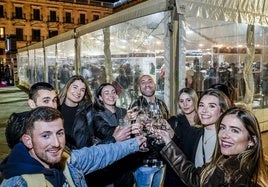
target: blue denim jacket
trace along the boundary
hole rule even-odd
[[[73,150],[69,159],[66,163],[69,169],[72,178],[75,185],[79,187],[87,187],[84,175],[105,167],[129,154],[133,153],[139,150],[139,146],[135,138],[122,142],[120,142],[109,144],[104,144],[96,146],[88,147],[83,148],[78,150]],[[24,180],[22,176],[15,176],[8,179],[4,179],[2,183],[1,182],[1,187],[27,187],[26,181]]]

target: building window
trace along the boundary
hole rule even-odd
[[[65,23],[71,23],[71,13],[70,12],[66,12],[65,15]]]
[[[0,18],[4,18],[4,10],[3,5],[0,5]]]
[[[5,28],[4,27],[0,27],[0,39],[3,40],[5,39]]]
[[[58,35],[58,31],[54,31],[50,30],[49,33],[49,38],[51,38]]]
[[[56,11],[50,11],[50,17],[49,21],[52,22],[56,22],[57,20],[57,16]]]
[[[19,41],[23,41],[23,29],[21,28],[16,28],[16,40]]]
[[[86,24],[85,14],[80,14],[79,24]]]
[[[101,17],[98,15],[93,15],[93,21],[95,21],[99,19]]]
[[[22,7],[15,7],[15,18],[18,19],[23,19]]]
[[[32,29],[32,41],[38,42],[36,41],[41,41],[41,39],[40,30],[36,29]]]
[[[32,16],[33,20],[40,20],[40,10],[38,9],[33,9],[33,18]]]

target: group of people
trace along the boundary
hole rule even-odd
[[[50,84],[43,82],[36,83],[30,88],[28,104],[32,110],[20,114],[16,113],[12,114],[8,122],[6,130],[7,143],[11,149],[11,154],[0,164],[3,180],[1,186],[71,186],[134,187],[149,187],[202,186],[264,186],[268,185],[267,169],[262,150],[261,136],[258,122],[252,112],[242,108],[236,107],[228,97],[228,93],[216,87],[205,90],[199,98],[194,90],[190,88],[184,88],[179,91],[177,103],[181,112],[175,116],[171,116],[165,102],[155,97],[156,83],[150,75],[140,75],[138,82],[141,96],[126,109],[115,105],[118,97],[114,85],[110,83],[103,83],[95,91],[93,96],[85,77],[78,75],[70,77],[58,95]],[[149,121],[142,124],[137,118],[141,111],[150,108],[156,108],[161,113],[162,127],[154,131],[154,136],[149,136],[145,133],[137,133],[137,127],[144,126],[149,129],[154,121]],[[121,125],[121,121],[128,121],[126,126]],[[162,143],[155,143],[155,137],[160,141]],[[149,151],[142,151],[146,147]]]

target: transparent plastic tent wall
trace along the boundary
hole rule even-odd
[[[232,92],[232,98],[235,103],[242,103],[245,93],[245,89],[243,77],[243,69],[247,55],[247,32],[249,21],[254,12],[239,16],[246,19],[238,20],[232,19],[231,13],[227,17],[228,12],[222,15],[215,16],[209,5],[218,4],[215,0],[207,2],[207,7],[202,7],[197,1],[194,7],[193,1],[181,0],[168,4],[172,1],[158,0],[149,0],[130,8],[58,36],[24,48],[20,49],[17,56],[19,84],[28,86],[38,81],[48,81],[60,90],[64,83],[62,76],[64,69],[68,70],[68,76],[79,74],[84,75],[89,70],[91,77],[88,81],[93,92],[98,84],[106,81],[110,82],[116,79],[120,69],[131,69],[129,75],[131,80],[124,96],[119,95],[118,106],[128,106],[139,94],[137,87],[136,78],[141,74],[150,74],[154,77],[157,84],[157,96],[164,99],[173,114],[177,113],[176,99],[178,90],[186,86],[194,88],[199,93],[214,83],[221,83],[228,84]],[[268,96],[268,80],[268,75],[265,70],[268,70],[267,36],[267,25],[263,22],[257,22],[254,26],[254,37],[255,51],[251,68],[254,84],[254,94],[252,105],[254,109],[261,108],[263,113],[266,109]],[[249,6],[254,1],[240,1]],[[200,4],[204,5],[207,1],[203,0]]]

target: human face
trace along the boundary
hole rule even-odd
[[[114,87],[110,85],[106,85],[108,86],[104,86],[101,92],[101,96],[100,94],[99,98],[102,102],[103,101],[105,107],[112,106],[114,106],[116,102],[117,98],[117,96],[116,91]]]
[[[62,153],[65,146],[65,136],[62,119],[59,118],[55,120],[50,122],[38,121],[34,122],[34,128],[31,135],[29,140],[31,144],[30,148],[30,152],[31,156],[40,162],[44,167],[49,168],[53,165],[57,163],[61,160]]]
[[[198,113],[201,123],[208,129],[215,129],[215,124],[221,114],[221,108],[219,104],[219,100],[216,96],[210,95],[204,95],[200,100],[198,107]]]
[[[150,97],[154,95],[155,94],[156,86],[156,85],[153,79],[149,76],[143,76],[140,80],[140,90],[142,94],[143,95],[147,97]]]
[[[85,83],[84,83],[80,80],[75,80],[69,87],[67,91],[67,95],[66,97],[65,104],[72,107],[73,106],[77,106],[82,100],[84,96],[86,91],[86,87]]]
[[[241,120],[235,115],[233,114],[229,114],[231,115],[226,115],[222,120],[220,126],[218,137],[222,154],[226,156],[229,156],[236,155],[246,150],[248,145],[252,146],[255,144],[250,140],[249,136],[250,137],[248,132]]]
[[[36,102],[34,102],[34,105],[30,105],[30,108],[33,109],[40,106],[45,106],[49,107],[57,109],[55,108],[57,108],[57,104],[58,98],[55,90],[50,90],[52,91],[46,90],[38,90],[36,100]]]
[[[191,98],[189,94],[185,93],[182,93],[179,98],[179,101],[178,101],[180,109],[181,109],[184,114],[189,114],[193,112],[195,108],[194,107],[193,99]]]

